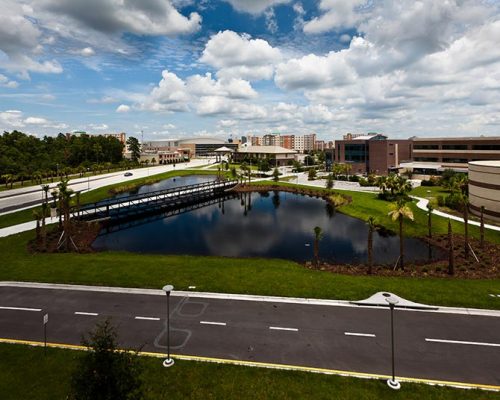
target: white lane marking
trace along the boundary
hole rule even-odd
[[[161,319],[158,317],[147,317],[139,316],[135,316],[135,319],[138,320],[145,320],[158,321]]]
[[[297,328],[293,328],[281,327],[270,326],[269,329],[271,330],[275,330],[292,331],[298,331],[298,329]]]
[[[351,336],[368,337],[376,337],[376,335],[375,334],[361,333],[349,332],[345,332],[343,333],[347,336]]]
[[[86,312],[74,312],[75,315],[79,315],[94,316],[98,316],[98,313]]]
[[[8,310],[21,311],[25,311],[40,312],[41,310],[42,309],[34,308],[16,307],[0,306],[0,309]]]
[[[430,342],[446,343],[455,344],[474,345],[481,346],[500,347],[500,344],[495,343],[479,342],[464,341],[452,340],[438,339],[434,339],[426,338],[425,341]]]
[[[226,326],[226,323],[225,322],[221,322],[205,321],[200,321],[200,324],[213,325]]]

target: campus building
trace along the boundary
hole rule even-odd
[[[258,159],[267,158],[272,166],[284,166],[291,165],[298,151],[284,148],[280,146],[246,146],[241,148],[232,155],[235,162],[241,162],[253,159]]]
[[[210,138],[191,138],[189,139],[161,140],[145,142],[143,148],[144,151],[177,151],[189,155],[189,158],[194,157],[214,155],[216,149],[225,146],[235,151],[238,147],[238,143],[228,143],[222,139]]]
[[[469,178],[468,190],[469,194],[470,209],[473,214],[480,215],[481,211],[481,207],[484,207],[484,216],[489,219],[500,221],[500,160],[494,160],[490,161],[473,161],[468,164]]]
[[[459,172],[467,173],[468,169],[468,163],[473,161],[490,160],[500,160],[500,137],[496,137],[478,136],[479,137],[460,137],[420,138],[416,137],[410,138],[411,142],[411,162],[402,164],[400,168],[412,171],[413,173],[422,178],[433,175],[439,175],[445,170],[449,169]]]
[[[335,141],[334,159],[336,163],[349,163],[352,167],[352,173],[360,174],[373,173],[379,175],[386,175],[392,170],[396,170],[401,162],[410,160],[410,141],[406,139],[389,139],[387,136],[380,134],[356,135],[348,134],[344,136],[344,140]]]

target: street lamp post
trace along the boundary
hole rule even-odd
[[[167,296],[167,357],[163,362],[163,366],[166,367],[170,367],[174,364],[174,360],[171,358],[170,353],[170,312],[169,307],[170,297],[171,291],[175,288],[171,285],[165,285],[163,288]]]
[[[392,378],[387,380],[387,383],[390,388],[396,390],[400,389],[401,386],[399,381],[395,377],[395,364],[394,353],[395,355],[394,346],[394,310],[395,306],[399,301],[391,296],[385,298],[386,302],[388,303],[390,308],[391,330],[391,342],[392,364]]]

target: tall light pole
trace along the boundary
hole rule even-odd
[[[170,356],[170,317],[169,304],[171,291],[175,288],[171,285],[165,285],[163,288],[167,296],[167,357],[163,362],[163,366],[166,367],[170,367],[174,365],[174,361]]]
[[[387,383],[390,388],[396,390],[400,389],[401,386],[399,381],[396,380],[395,375],[395,364],[394,353],[395,355],[394,346],[394,310],[395,306],[398,302],[398,300],[391,296],[384,298],[389,305],[390,309],[391,331],[391,342],[392,364],[392,378],[387,380]]]

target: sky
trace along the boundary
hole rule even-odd
[[[445,136],[500,135],[500,0],[128,0],[0,0],[0,130],[5,131],[18,130],[39,136],[82,130],[91,133],[121,132],[151,140],[197,137],[237,138],[247,134],[262,135],[268,133],[297,134],[316,133],[319,139],[336,140],[346,133],[382,132],[393,138]]]

